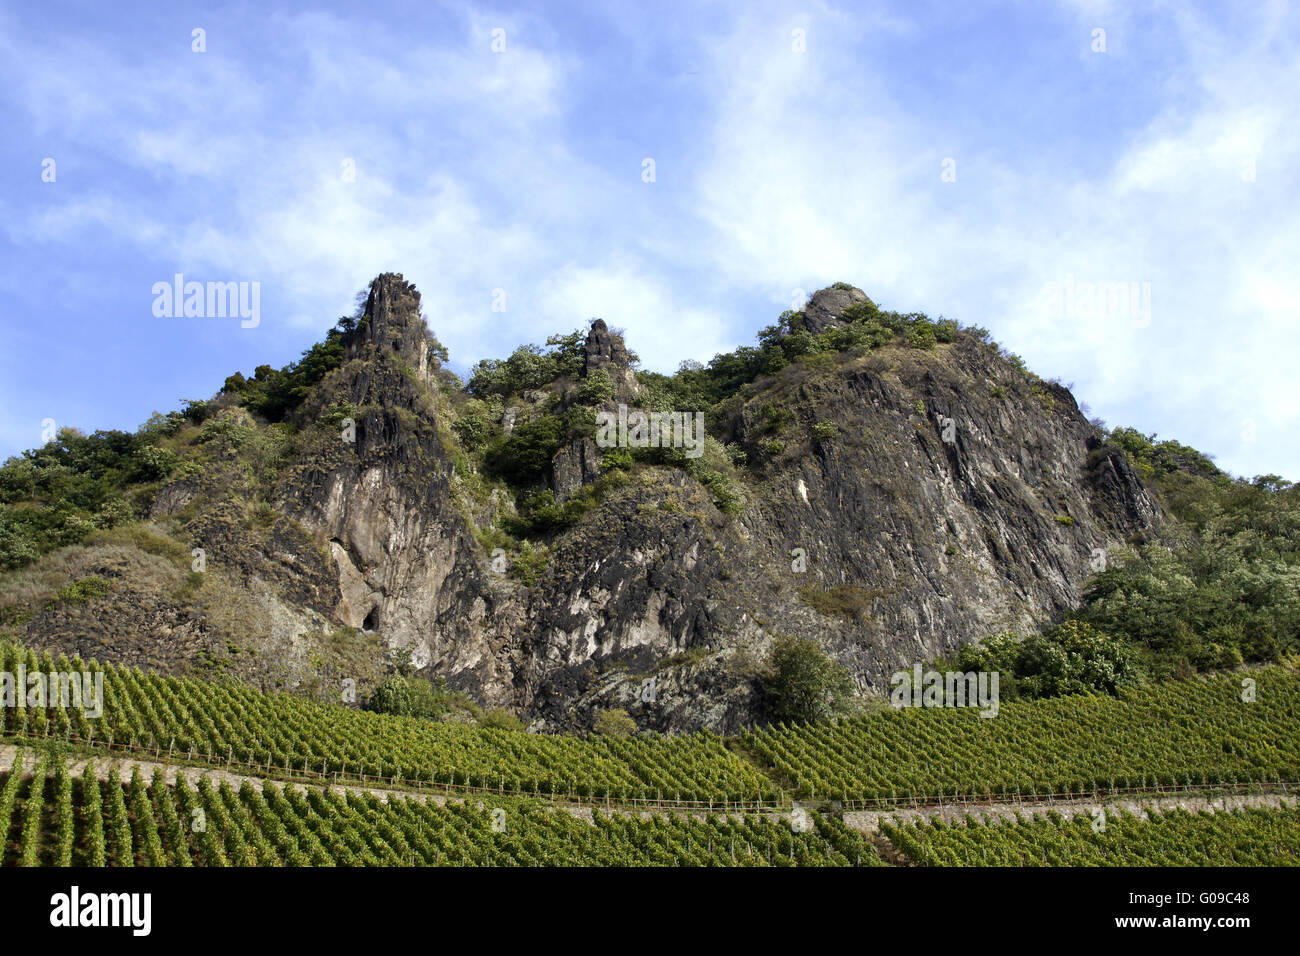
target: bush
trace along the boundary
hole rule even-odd
[[[776,641],[769,660],[769,675],[764,682],[765,701],[772,721],[807,722],[822,719],[843,710],[853,686],[846,670],[828,657],[814,641],[783,635]]]
[[[57,593],[56,600],[70,604],[81,604],[89,601],[107,596],[112,587],[111,582],[102,578],[90,576],[79,580],[66,586]]]
[[[531,542],[524,540],[520,545],[518,552],[513,556],[509,568],[509,575],[518,580],[527,587],[531,587],[544,572],[549,562],[549,550],[543,545],[534,546]]]
[[[502,708],[491,708],[483,713],[478,719],[480,727],[523,732],[525,728],[519,717],[509,710]]]
[[[27,528],[12,520],[7,511],[0,506],[0,572],[20,568],[33,561],[40,555],[37,543]]]
[[[583,381],[578,390],[578,400],[585,405],[597,406],[610,399],[615,395],[615,386],[608,372],[604,368],[594,370]]]
[[[175,452],[169,449],[153,445],[144,445],[136,450],[135,455],[141,476],[147,480],[153,480],[165,478],[179,464],[179,459]]]
[[[411,717],[432,718],[440,717],[450,711],[445,685],[442,681],[437,688],[427,680],[413,676],[405,676],[399,673],[387,677],[376,686],[367,703],[367,709],[380,713]]]
[[[491,402],[476,399],[469,402],[451,427],[463,447],[470,451],[478,451],[487,445],[496,433],[504,410],[499,400]]]
[[[636,722],[624,709],[616,708],[598,711],[593,726],[594,732],[603,736],[618,737],[626,737],[636,732],[637,728]]]
[[[527,485],[540,481],[549,467],[553,458],[563,445],[566,432],[565,422],[556,415],[544,415],[536,419],[516,426],[509,437],[491,446],[486,455],[485,462],[492,471],[516,485]]]
[[[532,344],[521,346],[506,360],[483,359],[473,367],[467,387],[471,395],[482,398],[492,395],[506,397],[542,387],[561,377],[578,375],[583,366],[585,333],[576,331],[567,335],[555,335],[547,339],[548,351]]]
[[[298,408],[314,387],[331,371],[341,366],[345,358],[343,335],[353,324],[351,319],[340,319],[338,324],[327,332],[326,339],[313,345],[302,353],[300,359],[277,370],[267,365],[257,367],[251,380],[237,372],[228,378],[223,386],[223,394],[235,396],[240,405],[272,422],[281,422]],[[202,419],[190,416],[197,423]]]
[[[1112,553],[1108,567],[1094,576],[1085,592],[1080,617],[1100,629],[1126,638],[1136,649],[1154,677],[1235,665],[1236,660],[1251,661],[1279,660],[1300,650],[1300,507],[1294,493],[1271,493],[1235,485],[1228,493],[1244,495],[1239,505],[1206,521],[1197,535],[1185,535],[1168,546],[1153,544]]]
[[[634,466],[634,460],[630,450],[622,448],[608,449],[603,454],[600,468],[602,473],[613,471],[631,471]]]
[[[960,671],[999,672],[999,695],[1009,698],[1019,696],[1038,698],[1075,694],[1100,693],[1114,694],[1123,686],[1137,681],[1138,673],[1134,656],[1124,643],[1079,620],[1068,620],[1046,632],[1021,639],[1014,633],[1008,632],[991,637],[980,644],[964,645],[948,663]]]
[[[919,322],[907,331],[907,343],[909,347],[921,349],[931,349],[935,346],[937,339],[935,327],[927,322]]]

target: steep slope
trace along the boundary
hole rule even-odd
[[[512,707],[540,729],[587,729],[599,708],[623,706],[646,728],[735,730],[762,717],[758,665],[779,633],[813,638],[848,668],[861,691],[881,690],[891,673],[1002,629],[1044,624],[1073,607],[1104,548],[1150,536],[1163,515],[1118,449],[1102,445],[1065,388],[1041,382],[975,335],[961,331],[911,348],[893,341],[804,355],[732,391],[711,408],[700,458],[670,448],[636,453],[597,446],[594,413],[663,402],[638,376],[620,335],[594,322],[564,375],[491,404],[486,451],[465,444],[470,401],[443,372],[415,290],[398,274],[372,282],[361,320],[340,336],[343,357],[276,424],[254,421],[229,387],[192,427],[204,466],[182,469],[138,492],[159,547],[118,538],[94,551],[59,551],[72,579],[90,575],[114,582],[111,594],[75,604],[60,600],[13,617],[26,644],[166,669],[193,670],[201,656],[246,679],[274,669],[276,686],[327,688],[350,675],[366,686],[391,660],[404,660],[488,706]],[[819,293],[783,327],[788,340],[850,328],[871,304],[861,290],[839,287]],[[112,562],[157,562],[166,581],[152,588]],[[185,591],[184,555],[201,547],[207,566]],[[120,608],[111,640],[96,622],[105,600]],[[216,607],[246,610],[238,639]]]

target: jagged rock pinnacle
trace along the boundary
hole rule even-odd
[[[622,336],[609,330],[603,319],[595,319],[592,324],[585,345],[585,355],[582,376],[586,377],[596,370],[603,369],[608,373],[615,386],[618,399],[628,399],[640,392]]]
[[[420,296],[414,285],[405,281],[401,273],[384,273],[371,282],[365,308],[365,317],[352,337],[355,343],[368,342],[387,350],[416,350],[426,340],[426,327],[420,315]]]
[[[421,299],[416,287],[405,280],[401,273],[384,273],[375,278],[371,283],[363,318],[357,328],[344,340],[349,358],[356,357],[365,345],[373,345],[379,353],[395,353],[404,357],[422,376],[427,374],[429,330],[421,314]]]

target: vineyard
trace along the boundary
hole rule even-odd
[[[0,707],[3,734],[42,743],[38,752],[20,750],[0,789],[4,864],[113,866],[446,865],[505,866],[882,866],[879,847],[832,812],[771,813],[794,799],[892,805],[945,798],[1013,803],[1098,790],[1255,786],[1285,789],[1300,777],[1300,680],[1280,667],[1253,672],[1255,699],[1244,700],[1236,677],[1169,683],[1109,697],[1074,697],[1004,704],[995,720],[959,708],[886,711],[834,722],[759,730],[740,739],[735,753],[717,736],[611,738],[546,736],[389,716],[249,688],[53,658],[0,644],[0,672],[103,672],[102,715],[72,705]],[[1300,810],[1293,806],[1211,814],[1170,812],[1068,820],[1056,813],[1017,822],[881,823],[886,860],[923,865],[1300,865]],[[58,752],[106,750],[252,772],[257,779],[165,783],[160,769],[147,782],[136,765],[127,780],[97,777],[92,761],[75,777]],[[266,780],[303,775],[465,794],[441,800]],[[708,812],[639,814],[559,805],[603,802],[703,806]]]
[[[969,708],[891,710],[832,723],[763,729],[744,736],[744,744],[770,771],[799,797],[886,804],[918,798],[955,797],[1033,799],[1035,795],[1244,784],[1272,786],[1300,781],[1300,679],[1280,667],[1253,671],[1255,700],[1243,701],[1241,677],[1226,677],[1171,682],[1129,691],[1123,697],[1081,696],[1004,703],[996,718],[983,718]]]
[[[21,751],[7,773],[0,774],[0,850],[5,865],[34,866],[680,866],[885,866],[873,842],[832,814],[638,814],[593,810],[582,816],[545,801],[520,798],[439,801],[408,795],[384,800],[369,792],[243,781],[238,787],[203,776],[193,786],[180,776],[170,785],[159,768],[147,782],[137,766],[125,781],[113,769],[101,780],[90,763],[74,776],[61,758]],[[972,815],[957,823],[880,823],[895,863],[929,866],[1077,866],[1300,865],[1300,807],[1293,803],[1276,809],[1250,808],[1224,812],[1111,813],[1101,821],[1086,813],[1069,820],[1056,813],[1022,820],[986,822]]]
[[[883,866],[870,842],[835,818],[809,814],[797,828],[785,818],[765,814],[640,816],[592,811],[591,822],[542,801],[508,799],[490,803],[424,801],[414,797],[396,797],[386,802],[371,794],[246,782],[237,789],[202,777],[193,788],[180,777],[174,786],[163,782],[160,770],[147,783],[137,767],[129,781],[96,779],[91,766],[75,778],[60,761],[41,756],[32,773],[24,777],[20,755],[0,787],[0,832],[5,832],[4,863],[20,865],[153,866],[600,866]]]
[[[895,825],[885,822],[881,828],[896,848],[921,865],[957,866],[1300,866],[1300,805],[1276,809],[1247,808],[1230,812],[1194,813],[1182,809],[1150,814],[1149,820],[1129,813],[1108,815],[1105,819],[1082,814],[1069,821],[1056,813],[1028,821],[987,823],[970,816],[965,822]]]
[[[220,683],[141,672],[137,669],[70,661],[0,643],[0,669],[16,673],[21,662],[28,672],[104,672],[103,715],[94,719],[76,707],[0,708],[0,733],[121,746],[131,750],[214,765],[263,768],[263,772],[372,779],[453,789],[461,787],[512,793],[594,800],[715,803],[756,806],[780,804],[782,794],[762,772],[729,751],[718,736],[705,733],[673,738],[588,738],[540,735],[377,714],[282,694],[267,694],[232,681]]]
[[[103,672],[103,714],[95,718],[79,707],[0,707],[0,734],[22,739],[56,738],[74,745],[268,776],[382,783],[392,787],[607,803],[682,806],[741,811],[789,806],[790,798],[880,806],[962,799],[1015,801],[1101,791],[1292,786],[1300,777],[1300,677],[1280,667],[1253,671],[1255,699],[1243,701],[1240,677],[1177,681],[1128,691],[1122,698],[1081,696],[1004,703],[996,719],[961,708],[889,710],[833,722],[758,730],[730,743],[706,732],[684,737],[587,737],[541,735],[384,715],[283,694],[266,694],[235,682],[213,682],[71,661],[0,643],[0,672]]]

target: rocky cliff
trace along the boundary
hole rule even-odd
[[[725,454],[713,471],[676,460],[637,460],[614,470],[590,425],[591,414],[650,400],[620,336],[598,321],[588,331],[576,372],[502,403],[493,426],[499,441],[562,418],[569,424],[531,490],[487,479],[482,455],[469,454],[453,426],[465,413],[467,397],[443,371],[414,286],[389,273],[372,282],[361,320],[341,336],[343,358],[279,424],[256,421],[226,396],[195,429],[206,456],[203,469],[183,469],[138,502],[153,531],[202,550],[206,567],[186,577],[159,549],[123,539],[65,558],[78,572],[116,582],[113,626],[104,627],[105,604],[56,602],[22,621],[28,643],[150,666],[192,669],[197,657],[217,658],[245,678],[275,670],[280,685],[325,684],[353,673],[370,679],[399,657],[486,705],[513,708],[537,729],[587,729],[596,708],[624,706],[644,729],[732,731],[763,716],[754,674],[776,634],[812,637],[848,668],[861,691],[881,691],[892,673],[998,631],[1046,624],[1077,604],[1082,586],[1108,547],[1151,535],[1163,516],[1121,453],[1101,443],[1066,388],[1040,381],[976,335],[961,331],[918,348],[893,343],[807,355],[746,384],[709,411],[707,457]],[[861,290],[843,286],[821,291],[785,326],[785,336],[825,334],[875,306]],[[568,519],[516,548],[494,546],[526,497],[543,490]],[[158,564],[152,586],[125,566],[143,561]],[[231,608],[242,608],[241,638],[232,638]],[[724,503],[713,482],[724,470],[731,485]]]

